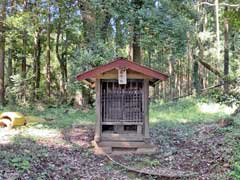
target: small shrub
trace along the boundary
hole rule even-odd
[[[22,172],[27,171],[30,169],[30,162],[26,159],[28,158],[22,157],[16,157],[10,160],[10,162],[11,166],[15,167],[18,171],[24,171]]]
[[[234,165],[234,168],[230,175],[236,180],[239,180],[240,178],[240,165],[237,161]]]

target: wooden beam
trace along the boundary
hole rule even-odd
[[[114,122],[116,121],[108,122],[102,122],[102,125],[143,125],[143,123],[141,122],[130,122],[130,119],[129,122]]]
[[[149,101],[148,103],[149,91],[149,80],[145,79],[144,82],[143,88],[144,92],[144,97],[143,101],[144,109],[144,140],[145,142],[149,142],[150,141],[149,128],[149,111],[148,107]]]
[[[131,70],[127,70],[127,79],[152,79],[152,78],[141,73],[132,71]],[[100,74],[97,77],[100,79],[118,79],[118,72],[115,68],[114,70],[111,70],[111,71]]]
[[[129,133],[131,132],[124,134],[114,133],[104,132],[103,134],[102,132],[101,138],[101,142],[106,141],[116,141],[133,142],[131,141],[135,142],[139,142],[144,141],[144,137],[141,135],[137,135],[137,133]]]
[[[97,79],[96,82],[96,118],[97,116],[96,122],[95,135],[94,139],[97,143],[98,142],[100,141],[101,133],[101,88],[100,79]]]

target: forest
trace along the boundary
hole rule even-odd
[[[124,179],[165,179],[183,178],[182,172],[192,172],[190,179],[240,179],[240,145],[239,141],[240,113],[240,0],[0,0],[0,112],[17,111],[23,113],[29,123],[25,126],[11,129],[0,128],[0,179]],[[93,139],[96,103],[96,92],[90,85],[76,79],[77,75],[110,62],[119,57],[123,57],[129,60],[168,75],[168,79],[164,81],[158,81],[149,89],[150,99],[150,135],[153,142],[159,149],[158,154],[149,156],[141,155],[132,155],[117,157],[118,163],[143,170],[147,173],[131,172],[106,158],[93,155],[90,141]],[[164,166],[167,171],[161,170]]]

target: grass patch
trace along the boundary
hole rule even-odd
[[[240,178],[240,130],[239,132],[240,126],[240,113],[238,116],[234,117],[234,122],[233,126],[231,126],[222,130],[225,135],[225,146],[226,146],[231,149],[232,149],[233,155],[231,159],[230,159],[232,170],[229,174],[230,177],[236,180],[239,180]]]
[[[199,100],[193,99],[183,99],[175,102],[163,103],[152,103],[150,106],[150,124],[153,126],[160,123],[166,125],[166,126],[170,126],[189,123],[210,122],[217,120],[221,118],[229,116],[229,108],[223,105],[221,105],[212,102],[204,103]]]
[[[48,107],[35,105],[34,107],[25,107],[11,106],[0,108],[0,112],[13,111],[21,112],[25,115],[33,118],[38,117],[46,120],[43,121],[34,121],[26,126],[15,128],[9,131],[0,129],[0,135],[1,139],[0,144],[4,148],[0,153],[0,158],[5,159],[0,166],[7,167],[11,170],[8,172],[12,177],[11,172],[18,172],[21,176],[32,171],[37,172],[39,176],[42,176],[45,180],[52,169],[58,173],[58,165],[69,159],[68,163],[72,162],[72,154],[75,154],[75,158],[81,157],[79,168],[82,161],[87,161],[92,158],[93,160],[90,164],[96,161],[95,157],[89,149],[78,150],[80,146],[76,146],[76,150],[73,144],[78,143],[87,142],[86,137],[93,137],[87,135],[89,126],[82,128],[86,130],[86,135],[79,131],[82,127],[77,126],[93,125],[96,119],[95,109],[83,110],[78,110],[71,107],[62,106],[60,107]],[[210,102],[203,102],[199,99],[189,99],[183,99],[176,102],[161,103],[159,102],[151,103],[150,108],[150,116],[151,136],[155,143],[161,145],[160,152],[161,156],[155,156],[151,158],[140,155],[138,160],[135,156],[125,156],[125,160],[132,167],[140,169],[147,167],[156,168],[163,166],[167,166],[172,163],[174,157],[180,154],[182,158],[192,156],[191,151],[185,147],[180,147],[179,143],[188,141],[185,140],[195,141],[191,135],[198,138],[200,144],[204,145],[205,139],[201,142],[195,133],[199,127],[211,125],[211,123],[221,118],[228,117],[233,110],[225,106]],[[240,116],[234,118],[234,125],[224,128],[219,128],[219,132],[216,131],[212,134],[214,138],[216,134],[225,137],[220,141],[224,141],[222,147],[231,152],[223,151],[221,158],[229,160],[233,171],[228,175],[236,179],[240,177],[240,135],[239,131],[240,127]],[[126,173],[121,169],[116,167],[109,163],[102,166],[101,171],[112,172],[122,171],[120,173]],[[41,175],[38,169],[40,163],[45,170]],[[135,174],[128,173],[129,177],[136,178],[140,178]],[[75,167],[75,164],[70,164],[68,168]],[[207,140],[211,139],[210,135],[206,134]],[[64,160],[58,158],[63,156]],[[71,135],[71,131],[76,132]],[[234,149],[234,155],[231,154]],[[196,162],[200,163],[197,158]],[[67,137],[71,137],[69,140]],[[211,143],[205,149],[211,145]]]
[[[43,127],[46,128],[55,128],[60,129],[65,128],[69,128],[75,125],[85,125],[94,124],[96,117],[95,113],[95,109],[90,109],[82,111],[82,110],[75,109],[71,107],[63,107],[65,106],[59,107],[55,107],[47,108],[43,107],[39,109],[34,107],[28,107],[10,106],[6,106],[8,107],[0,108],[0,113],[3,112],[11,111],[16,112],[21,112],[25,115],[37,116],[37,117],[49,120],[49,122],[47,122],[43,123]]]

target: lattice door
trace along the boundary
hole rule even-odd
[[[101,91],[102,114],[102,121],[105,122],[130,122],[134,123],[143,122],[144,113],[143,110],[143,80],[128,80],[127,84],[125,85],[119,85],[117,80],[102,80],[101,83],[102,86]]]

